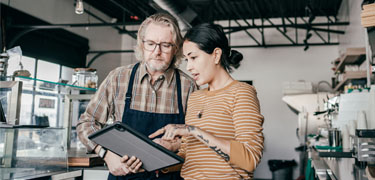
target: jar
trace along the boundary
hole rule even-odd
[[[97,86],[98,77],[96,73],[96,69],[90,68],[75,68],[74,71],[73,78],[72,76],[73,82],[73,84],[79,86],[89,88],[96,88]]]

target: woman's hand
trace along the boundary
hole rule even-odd
[[[175,140],[180,137],[183,136],[188,136],[190,135],[190,131],[194,129],[194,126],[190,126],[185,124],[168,124],[168,125],[158,130],[150,135],[149,134],[149,138],[154,138],[162,134],[164,134],[162,138],[163,140],[167,140],[170,141]]]
[[[173,152],[177,152],[179,149],[181,144],[181,140],[179,137],[177,140],[169,141],[164,140],[160,138],[155,138],[153,141],[158,144],[169,150]]]

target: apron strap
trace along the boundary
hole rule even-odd
[[[180,75],[177,68],[176,70],[175,68],[176,80],[177,87],[178,103],[179,112],[180,120],[182,120],[184,123],[184,116],[185,118],[182,102],[182,95]]]
[[[137,65],[136,63],[132,69],[131,75],[129,80],[128,87],[126,95],[125,104],[125,109],[124,113],[125,112],[130,109],[130,107],[132,95],[133,86],[136,72],[140,64],[141,63],[137,63]]]
[[[128,87],[126,95],[125,104],[125,110],[124,112],[130,109],[131,100],[132,96],[133,86],[136,72],[140,64],[141,63],[136,63],[138,64],[135,64],[132,70],[131,75],[129,81]],[[177,92],[179,115],[181,120],[184,120],[184,112],[182,102],[182,94],[181,85],[180,74],[176,68],[175,71],[177,88]]]

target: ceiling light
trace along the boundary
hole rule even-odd
[[[83,14],[84,13],[83,0],[76,0],[75,11],[76,14]]]

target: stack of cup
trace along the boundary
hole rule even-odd
[[[337,129],[337,128],[333,128],[329,130],[328,138],[329,142],[329,146],[334,147],[342,146],[341,145],[341,134],[340,130]]]
[[[342,134],[342,147],[344,151],[350,151],[351,147],[350,137],[349,133],[350,134],[349,130],[348,125],[344,125],[341,130]]]
[[[368,127],[366,116],[366,112],[364,111],[358,111],[357,116],[357,129],[367,129]]]

